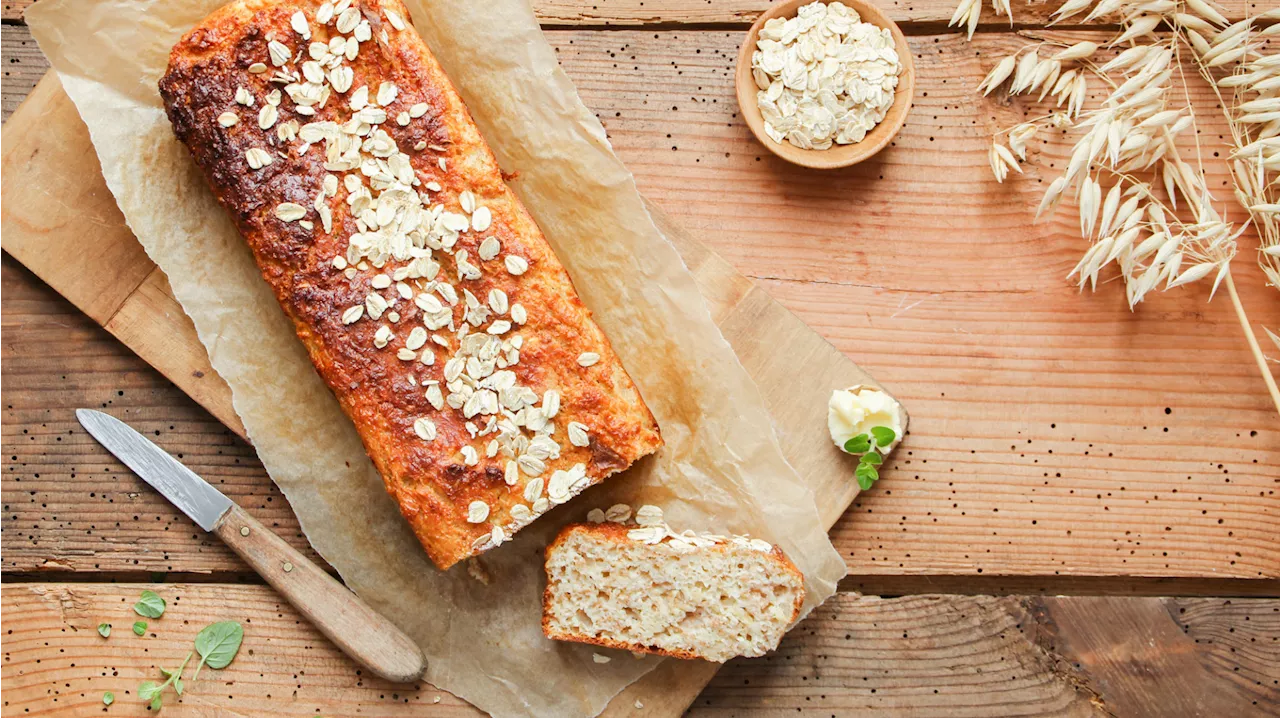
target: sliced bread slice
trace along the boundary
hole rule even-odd
[[[737,656],[756,657],[774,649],[789,626],[798,618],[805,595],[802,574],[779,549],[759,539],[673,533],[659,522],[641,526],[609,522],[574,524],[565,527],[546,551],[547,586],[544,594],[543,631],[549,638],[687,659],[699,658],[721,663]]]

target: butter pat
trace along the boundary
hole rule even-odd
[[[890,445],[881,449],[881,453],[888,453],[901,439],[905,430],[903,413],[900,405],[886,393],[873,388],[856,385],[847,389],[833,391],[828,405],[828,427],[832,441],[843,451],[846,441],[860,434],[869,434],[873,427],[883,426],[894,430],[895,438]]]

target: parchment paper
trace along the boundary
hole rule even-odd
[[[427,560],[363,451],[356,432],[316,373],[234,227],[214,200],[184,147],[174,139],[156,88],[171,46],[222,0],[42,0],[26,13],[33,32],[88,126],[106,178],[132,230],[165,273],[219,373],[231,386],[235,406],[267,470],[289,499],[310,542],[356,592],[409,633],[426,650],[429,681],[497,716],[593,716],[624,687],[656,666],[659,660],[615,652],[611,663],[597,665],[590,655],[600,649],[548,641],[540,632],[541,549],[557,528],[592,508],[618,501],[660,504],[673,528],[746,533],[780,544],[806,574],[808,611],[829,596],[846,569],[819,520],[812,494],[783,458],[758,391],[717,328],[678,253],[654,226],[628,172],[611,151],[601,126],[559,68],[526,0],[409,0],[416,25],[460,91],[506,172],[519,172],[513,187],[543,229],[659,421],[667,445],[659,454],[550,514],[480,560],[488,580],[477,580],[464,566],[442,574]]]

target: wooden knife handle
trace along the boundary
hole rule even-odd
[[[397,627],[375,611],[343,585],[237,506],[233,505],[222,518],[213,531],[337,646],[349,656],[380,677],[396,683],[410,683],[420,679],[427,663],[421,649]]]

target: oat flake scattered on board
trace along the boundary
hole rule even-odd
[[[752,59],[753,76],[758,87],[757,103],[764,119],[766,134],[775,142],[787,141],[802,149],[829,149],[833,144],[850,144],[858,142],[883,119],[893,100],[902,67],[890,31],[861,21],[856,11],[839,2],[814,2],[800,8],[796,17],[771,19],[762,27]]]

